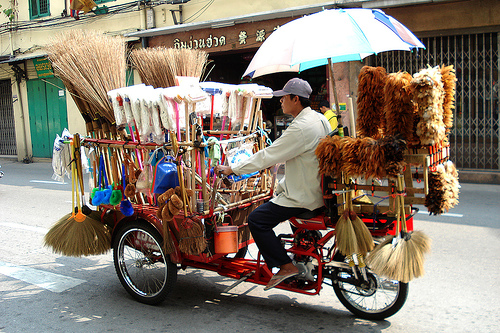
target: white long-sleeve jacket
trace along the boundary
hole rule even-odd
[[[279,163],[285,162],[285,174],[279,183],[276,191],[277,196],[270,200],[277,205],[288,207],[301,207],[313,210],[323,205],[318,162],[315,154],[315,150],[321,138],[325,137],[331,130],[328,120],[321,114],[308,107],[302,110],[294,119],[289,126],[277,140],[270,146],[258,152],[246,160],[232,165],[232,170],[236,175],[247,174],[264,169]]]

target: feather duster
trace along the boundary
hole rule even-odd
[[[383,178],[385,175],[385,157],[384,152],[379,141],[368,137],[359,139],[360,143],[358,152],[357,152],[360,163],[360,173],[366,178]]]
[[[383,92],[387,75],[386,70],[382,67],[376,67],[364,66],[361,70],[358,79],[358,87],[357,108],[358,112],[357,123],[358,133],[360,137],[371,137],[378,138],[384,133],[382,133],[384,118],[382,113],[383,107]]]
[[[344,137],[342,140],[343,143],[341,147],[342,151],[342,158],[343,164],[341,170],[347,175],[356,177],[358,176],[362,176],[363,172],[361,168],[361,161],[358,153],[360,149],[361,144],[361,140],[359,139],[348,137]]]
[[[319,163],[319,174],[326,175],[335,177],[340,175],[342,167],[341,137],[337,136],[328,136],[322,139],[321,139],[315,151],[315,153]]]
[[[385,130],[385,135],[392,135],[401,134],[406,141],[415,145],[419,144],[419,138],[415,135],[416,125],[419,120],[417,105],[412,101],[410,93],[410,84],[413,76],[406,72],[399,72],[397,73],[392,73],[388,75],[384,89],[384,114],[386,127]]]
[[[446,136],[445,127],[443,120],[443,111],[444,91],[441,72],[438,67],[424,69],[414,75],[411,84],[411,89],[413,100],[418,104],[418,112],[420,119],[418,123],[416,132],[420,139],[422,145],[433,145],[442,142]]]
[[[459,202],[459,189],[460,187],[458,179],[458,172],[455,166],[452,162],[448,160],[444,164],[445,173],[444,174],[446,192],[445,209],[447,211],[452,208],[456,206]]]
[[[390,178],[396,178],[398,174],[402,173],[407,163],[404,160],[404,153],[407,148],[407,144],[401,135],[396,135],[394,136],[387,136],[381,139],[379,143],[383,152],[384,158],[384,167],[386,176]]]
[[[456,80],[455,71],[453,65],[447,66],[442,65],[439,72],[441,72],[444,91],[443,114],[443,121],[447,129],[452,128],[453,124],[453,113],[455,98]]]
[[[443,165],[439,164],[434,171],[429,174],[429,193],[425,197],[425,201],[424,205],[428,210],[430,215],[439,215],[445,212],[445,199],[446,195],[445,180],[445,170]]]

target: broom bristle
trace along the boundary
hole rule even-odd
[[[110,37],[95,31],[85,30],[71,30],[54,36],[46,49],[55,73],[66,83],[70,84],[69,89],[90,105],[90,110],[79,110],[84,114],[91,110],[94,117],[99,114],[105,117],[109,124],[113,124],[115,120],[112,106],[107,95],[108,91],[125,86],[126,64],[126,51],[125,40],[121,37]]]
[[[374,244],[372,236],[368,228],[364,222],[357,216],[352,220],[353,228],[356,236],[358,249],[358,253],[365,255],[369,252],[373,250]]]
[[[191,255],[197,255],[204,251],[207,245],[203,233],[203,227],[201,221],[195,218],[190,218],[184,220],[179,227],[179,250],[183,253]]]
[[[177,49],[161,47],[155,47],[157,48],[137,49],[132,51],[130,55],[132,63],[139,73],[142,82],[155,88],[170,87],[176,85],[175,76],[183,76],[196,77],[200,78],[205,68],[209,54],[201,50],[183,49]]]
[[[338,221],[336,225],[336,233],[337,245],[338,249],[342,254],[346,255],[350,255],[358,252],[357,242],[356,235],[354,230],[353,225],[349,217],[344,214]]]
[[[373,249],[366,258],[365,262],[369,266],[372,271],[381,276],[385,276],[385,272],[387,265],[388,260],[392,253],[392,243],[394,236],[387,237]]]
[[[67,256],[74,256],[74,257],[105,254],[111,247],[111,236],[105,225],[89,216],[86,217],[83,222],[76,222],[73,214],[67,214],[53,225],[44,238],[44,245],[52,248],[54,252]]]
[[[175,252],[176,249],[172,239],[170,228],[168,221],[163,221],[163,233],[164,247],[166,254],[170,254]]]
[[[422,231],[417,231],[404,234],[403,238],[398,241],[387,261],[386,266],[383,270],[383,275],[391,279],[397,280],[406,283],[415,278],[423,276],[425,272],[424,267],[424,254],[430,251],[430,247],[431,241]]]

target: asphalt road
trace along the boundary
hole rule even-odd
[[[500,303],[497,298],[499,294],[500,252],[500,185],[488,185],[462,184],[460,204],[445,216],[428,216],[424,212],[415,217],[415,229],[422,230],[433,239],[432,253],[426,259],[426,275],[411,282],[408,300],[398,313],[384,321],[374,322],[355,318],[340,303],[329,286],[325,286],[319,296],[308,296],[277,290],[264,292],[262,286],[242,283],[226,295],[222,291],[235,281],[204,270],[189,269],[179,271],[178,281],[174,290],[165,303],[159,306],[147,306],[134,301],[121,286],[114,270],[111,253],[105,255],[76,258],[56,255],[42,245],[43,236],[53,223],[71,210],[71,183],[55,183],[51,178],[52,172],[50,163],[24,164],[0,158],[0,164],[6,175],[0,181],[0,224],[2,239],[0,243],[0,332],[51,332],[58,331],[81,332],[217,332],[480,332],[500,332]]]

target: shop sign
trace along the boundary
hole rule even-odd
[[[176,37],[173,41],[173,47],[177,49],[202,49],[221,48],[227,45],[227,40],[233,41],[237,41],[237,45],[246,45],[247,42],[252,43],[261,43],[265,41],[266,37],[266,33],[269,35],[272,31],[268,31],[268,32],[264,29],[258,29],[254,32],[250,33],[245,30],[241,30],[237,32],[237,35],[226,37],[226,35],[219,35],[219,36],[210,34],[206,37],[198,38],[198,39],[192,35],[190,35],[188,40],[182,40]],[[273,31],[276,30],[279,26],[273,27]]]
[[[38,78],[46,78],[53,77],[54,73],[51,64],[49,60],[45,58],[36,58],[38,59],[33,59],[33,62]]]
[[[151,37],[149,44],[150,47],[161,46],[170,47],[178,49],[200,49],[209,52],[211,51],[216,52],[238,49],[257,48],[264,42],[269,35],[281,25],[292,19],[292,17],[274,20],[248,23],[244,24],[240,24],[230,27],[207,29],[203,29],[186,32],[182,32],[174,34]]]

